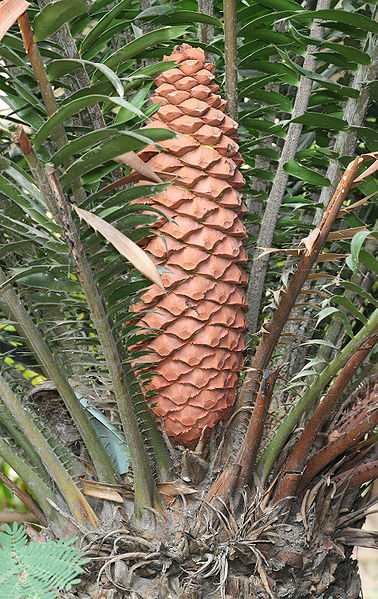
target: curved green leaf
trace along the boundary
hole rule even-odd
[[[250,78],[245,80],[243,83],[246,85],[242,87],[242,91],[243,95],[248,96],[254,89],[258,88],[262,88],[264,89],[267,84],[273,82],[277,81],[276,75],[269,75],[267,76]]]
[[[293,16],[293,10],[288,10],[276,12],[271,12],[271,13],[256,17],[256,7],[254,6],[248,9],[243,16],[240,16],[240,23],[245,23],[243,27],[240,28],[238,32],[238,36],[245,36],[249,41],[250,37],[250,34],[253,30],[253,28],[256,28],[262,25],[265,26],[281,18]],[[251,20],[249,20],[249,13],[251,17]],[[241,50],[243,53],[243,46]],[[300,8],[299,4],[297,8]]]
[[[354,315],[354,317],[361,321],[363,324],[367,324],[367,320],[365,316],[359,312],[359,311],[354,305],[347,297],[340,295],[335,295],[329,300],[344,307],[345,308]]]
[[[273,122],[263,119],[256,119],[246,117],[248,118],[243,119],[243,125],[254,130],[265,132],[270,135],[275,135],[278,137],[283,138],[286,136],[286,132],[284,128],[280,125],[278,125]]]
[[[341,130],[345,130],[348,126],[347,122],[339,118],[327,115],[323,113],[313,112],[306,112],[306,113],[290,121],[303,124],[311,128],[317,128],[341,131]]]
[[[286,63],[287,68],[292,68],[292,70],[312,80],[320,83],[328,89],[335,90],[339,92],[348,97],[351,97],[357,99],[359,96],[359,90],[349,87],[340,84],[324,76],[314,72],[303,68],[292,60],[287,52],[277,47],[277,51]]]
[[[327,306],[320,311],[318,315],[317,320],[316,326],[318,326],[321,321],[329,316],[333,314],[338,316],[343,322],[347,332],[352,339],[354,337],[352,328],[349,319],[345,313],[340,311],[338,308],[331,306]]]
[[[329,10],[325,10],[309,11],[305,11],[297,13],[290,18],[296,21],[311,19],[318,19],[322,21],[331,21],[337,23],[344,23],[363,30],[374,33],[378,33],[378,23],[371,19],[354,11],[349,13],[347,10]]]
[[[154,6],[144,11],[138,16],[138,20],[149,20],[154,19],[155,22],[171,23],[180,24],[185,23],[183,24],[198,22],[213,25],[217,27],[223,28],[223,23],[218,18],[200,12],[188,10],[176,10],[174,6]]]
[[[357,48],[343,44],[334,43],[327,40],[321,44],[323,48],[324,47],[332,49],[346,58],[354,62],[368,66],[371,62],[371,57],[366,53]]]
[[[299,344],[300,346],[313,345],[320,345],[324,346],[329,347],[332,349],[336,349],[335,345],[331,342],[323,339],[313,339]]]
[[[23,58],[22,58],[15,52],[10,48],[5,46],[3,42],[0,46],[0,56],[6,59],[9,64],[23,68],[25,68],[25,62]]]
[[[64,187],[71,184],[73,180],[103,164],[109,160],[127,152],[142,148],[150,143],[150,139],[134,132],[120,133],[117,132],[116,134],[97,147],[91,150],[77,160],[72,164],[61,178],[61,185]]]
[[[288,65],[281,63],[276,62],[262,61],[257,60],[248,62],[248,68],[265,73],[269,74],[273,74],[280,79],[287,83],[291,85],[297,85],[298,81],[298,77]],[[278,47],[276,51],[279,51]]]
[[[37,264],[24,267],[20,267],[12,269],[12,275],[7,280],[7,285],[15,281],[19,281],[28,286],[34,286],[59,290],[59,283],[65,289],[64,285],[65,281],[60,276],[62,269],[62,264],[43,263],[45,264]],[[70,279],[67,279],[67,291],[77,291],[81,288]],[[55,287],[53,285],[53,275],[54,275],[60,278]],[[52,280],[48,282],[50,276]],[[48,285],[52,285],[49,288]]]
[[[9,176],[19,185],[23,188],[27,190],[30,194],[40,205],[44,206],[45,204],[42,193],[40,191],[36,186],[34,181],[32,177],[26,172],[14,161],[13,165],[9,165],[6,169],[7,173],[7,176]]]
[[[282,110],[286,112],[291,112],[293,107],[290,98],[280,93],[270,90],[257,90],[259,89],[253,91],[253,99],[268,105],[269,106],[277,106]]]
[[[259,0],[259,4],[263,6],[267,7],[275,11],[278,10],[290,10],[299,11],[303,10],[301,6],[296,2],[292,0]]]
[[[321,185],[327,187],[331,185],[329,179],[318,173],[300,164],[293,160],[290,160],[285,164],[283,168],[285,172],[307,183],[314,185]]]
[[[56,0],[48,4],[35,16],[33,23],[34,37],[35,41],[40,41],[46,39],[54,33],[65,23],[80,15],[89,11],[90,3],[88,0]]]
[[[250,153],[251,156],[260,155],[275,161],[279,160],[280,155],[278,151],[272,148],[268,147],[262,147],[260,148],[258,147],[251,150]]]
[[[113,69],[122,63],[138,54],[149,47],[162,42],[168,42],[173,38],[181,35],[185,32],[186,28],[181,26],[173,27],[168,26],[148,33],[140,37],[125,45],[125,46],[114,53],[103,63],[110,68]],[[99,78],[96,74],[93,79],[94,83]]]
[[[356,233],[351,242],[351,254],[353,259],[357,262],[359,258],[359,253],[363,244],[365,240],[371,233],[370,231],[366,230],[364,231],[360,231]]]
[[[121,191],[112,196],[107,198],[100,203],[105,208],[120,205],[133,200],[151,196],[163,192],[166,188],[168,183],[161,184],[139,185]],[[105,195],[106,191],[100,190],[87,198],[81,205],[81,207],[89,206],[93,203],[98,203],[97,200]]]
[[[243,29],[245,35],[248,35],[248,39],[251,40],[255,39],[272,44],[278,46],[284,46],[289,47],[297,43],[290,35],[269,29],[256,29],[252,22],[252,24]]]
[[[126,85],[124,83],[124,92],[126,92],[137,87],[142,84],[151,77],[159,74],[164,71],[174,67],[177,64],[173,61],[163,61],[135,70],[132,75],[128,76]],[[101,81],[87,88],[83,88],[74,93],[62,102],[62,106],[65,105],[74,100],[91,95],[101,94],[102,95],[111,93],[111,84],[107,81]],[[119,72],[122,72],[122,66],[119,67]]]
[[[376,149],[378,141],[378,135],[377,130],[370,127],[366,127],[350,126],[349,129],[357,134],[357,136],[364,140],[368,146],[373,151]]]
[[[150,90],[152,85],[152,80],[142,85],[141,85],[137,92],[133,96],[130,100],[133,106],[135,106],[141,109],[146,101],[146,97]],[[121,108],[115,118],[115,123],[120,123],[128,120],[134,116],[131,111],[125,108]]]
[[[45,139],[53,132],[56,127],[67,119],[76,114],[84,108],[90,105],[105,101],[109,101],[116,105],[130,109],[132,111],[140,117],[145,118],[144,113],[122,98],[114,97],[110,97],[100,94],[91,95],[76,99],[60,107],[55,114],[48,119],[37,132],[34,137],[33,144],[35,151],[39,148]]]
[[[54,269],[48,269],[44,266],[36,267],[38,266],[26,269],[24,274],[20,274],[13,279],[18,281],[23,285],[35,288],[46,289],[60,292],[64,291],[68,293],[80,292],[81,290],[80,284],[69,278],[63,279],[61,275],[62,268],[58,267]]]
[[[51,61],[48,67],[48,75],[50,80],[55,79],[80,68],[86,65],[93,67],[102,72],[111,83],[121,98],[124,94],[124,89],[120,80],[113,70],[112,70],[104,64],[81,59],[60,59]]]
[[[127,133],[127,131],[122,131],[120,124],[118,128],[112,127],[95,130],[80,137],[72,140],[60,149],[52,156],[51,161],[55,166],[62,164],[71,156],[87,150],[103,140],[113,137],[119,133]],[[149,139],[151,141],[162,141],[175,137],[175,132],[166,129],[154,128],[143,128],[138,130],[138,133]]]
[[[99,37],[106,29],[108,25],[112,23],[116,16],[125,8],[131,4],[131,0],[122,0],[113,7],[110,11],[105,13],[105,14],[97,23],[86,36],[83,40],[80,47],[81,54],[91,47],[93,43],[95,43]]]
[[[14,112],[10,114],[15,114],[19,117],[15,122],[29,125],[34,130],[38,129],[44,121],[42,117],[34,107],[30,107],[23,99],[13,94],[16,92],[10,88],[10,87],[0,80],[0,89],[7,94],[1,96],[1,101],[5,103]],[[12,121],[11,115],[7,114],[2,114],[2,120],[6,121],[7,120]]]
[[[369,293],[361,287],[352,281],[344,280],[343,279],[342,286],[349,290],[354,292],[357,295],[359,295],[364,298],[370,303],[378,307],[378,301]]]
[[[378,275],[378,260],[370,253],[364,249],[362,248],[359,253],[359,260],[366,268],[372,272],[373,272]]]
[[[78,153],[87,150],[101,141],[116,134],[114,129],[105,128],[93,131],[71,141],[61,148],[52,156],[51,161],[55,166],[62,164],[71,156],[73,156]]]

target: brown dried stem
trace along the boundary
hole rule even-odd
[[[253,467],[255,463],[256,457],[259,450],[268,409],[273,393],[275,384],[277,380],[281,367],[266,376],[263,372],[263,378],[260,384],[259,392],[258,392],[251,420],[252,425],[248,427],[247,433],[243,444],[236,460],[240,466],[240,470],[236,486],[240,488],[247,484],[251,476]]]
[[[355,446],[358,441],[367,433],[373,429],[378,423],[378,408],[376,408],[370,413],[368,405],[361,418],[351,429],[345,432],[337,439],[327,445],[311,458],[304,471],[298,490],[301,491],[307,487],[317,474],[326,467],[329,463]]]
[[[0,478],[3,482],[24,504],[43,526],[47,527],[48,523],[42,511],[38,507],[35,502],[30,495],[20,489],[15,485],[11,479],[9,479],[0,469]]]
[[[44,65],[37,45],[34,40],[33,32],[26,12],[18,18],[19,27],[22,35],[24,46],[27,52],[35,76],[45,105],[49,116],[52,116],[56,112],[58,107],[53,91],[52,87],[48,79],[46,70]],[[54,129],[53,134],[58,147],[60,148],[67,144],[68,140],[64,126],[61,124]],[[72,189],[76,200],[79,205],[85,199],[86,195],[85,190],[77,180],[72,183]],[[63,164],[67,168],[72,162],[71,158]]]
[[[366,154],[358,157],[349,164],[324,215],[319,227],[313,231],[308,239],[304,240],[306,248],[296,271],[292,277],[285,292],[281,296],[280,303],[273,316],[271,321],[264,331],[241,391],[240,404],[246,405],[254,400],[259,388],[261,375],[267,367],[273,352],[291,311],[308,276],[326,242],[329,233],[342,205],[346,198],[362,162],[376,157],[372,154]],[[255,404],[250,420],[247,434],[245,437],[238,457],[243,455],[243,462],[239,476],[242,479],[247,480],[248,474],[252,472],[256,456],[255,452],[249,451],[255,443],[254,438],[261,439],[263,428],[263,420],[256,417],[257,411],[261,411],[261,404]],[[223,485],[217,480],[214,484],[220,490],[227,489],[227,495],[216,493],[214,494],[225,501],[233,485]],[[225,469],[219,477],[226,479],[229,475],[229,470]]]
[[[364,464],[355,468],[349,470],[344,473],[337,476],[338,477],[333,478],[333,482],[337,483],[345,478],[345,483],[350,488],[360,487],[364,483],[377,478],[378,476],[378,460],[373,462]]]
[[[314,413],[294,447],[288,460],[285,465],[283,477],[274,495],[274,501],[278,501],[286,497],[294,496],[299,480],[290,476],[292,474],[297,474],[301,472],[307,459],[308,454],[319,432],[329,416],[335,404],[348,383],[367,356],[378,341],[378,337],[374,336],[364,341],[347,363],[335,380],[318,406]]]
[[[374,335],[378,329],[378,309],[376,309],[369,319],[367,323],[333,359],[323,370],[289,412],[275,433],[268,446],[264,451],[259,461],[258,471],[263,481],[266,481],[280,453],[291,433],[306,410],[313,404],[319,400],[326,386],[337,374],[344,366],[359,346],[361,341]]]
[[[51,86],[47,76],[46,70],[36,43],[33,37],[33,33],[28,16],[26,11],[19,17],[18,22],[22,37],[25,49],[27,53],[43,99],[45,105],[49,116],[56,112],[57,108],[56,100]],[[67,137],[63,125],[59,125],[54,131],[54,135],[59,148],[67,143]]]

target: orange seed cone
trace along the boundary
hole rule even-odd
[[[140,327],[152,327],[159,330],[157,336],[138,345],[138,349],[146,353],[143,359],[154,363],[152,380],[148,387],[153,392],[149,399],[158,422],[163,419],[167,433],[175,443],[189,447],[195,446],[203,433],[207,437],[218,422],[227,418],[234,401],[245,341],[246,320],[244,314],[247,301],[243,288],[248,280],[242,266],[248,258],[241,244],[247,233],[239,217],[244,210],[241,191],[244,180],[237,168],[242,162],[234,136],[238,125],[224,112],[226,104],[217,93],[218,87],[214,82],[214,65],[205,62],[203,50],[186,44],[176,47],[167,60],[176,60],[178,66],[161,74],[156,80],[157,88],[152,101],[161,103],[149,126],[166,127],[178,133],[177,138],[159,143],[165,150],[161,152],[151,145],[139,154],[154,171],[169,173],[177,178],[166,191],[146,200],[147,204],[154,205],[175,222],[161,217],[154,226],[158,234],[144,241],[144,247],[156,264],[166,267],[162,277],[166,290],[165,294],[156,284],[149,287],[134,308],[136,312],[147,310],[137,322]]]

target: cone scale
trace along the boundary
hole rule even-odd
[[[148,398],[159,424],[163,419],[167,433],[174,443],[189,447],[195,446],[202,435],[207,439],[216,423],[227,418],[235,400],[238,375],[242,362],[242,351],[245,347],[246,320],[244,314],[247,302],[243,287],[248,282],[243,266],[248,259],[242,245],[246,232],[239,216],[245,211],[241,191],[245,181],[237,168],[242,162],[234,136],[238,126],[225,112],[226,103],[217,93],[218,87],[214,82],[214,65],[206,63],[203,50],[185,45],[175,47],[171,56],[164,59],[176,61],[177,67],[162,73],[156,80],[157,87],[152,101],[161,103],[149,126],[168,128],[178,133],[177,137],[159,144],[163,152],[151,145],[138,154],[156,172],[173,174],[175,179],[165,192],[146,199],[145,203],[155,206],[174,221],[161,217],[154,226],[157,235],[143,241],[143,246],[155,263],[165,267],[162,277],[166,290],[165,294],[157,285],[149,286],[133,309],[143,316],[135,323],[141,327],[153,327],[159,331],[155,337],[138,345],[138,349],[146,353],[143,359],[154,364],[152,381],[146,386],[153,394]]]

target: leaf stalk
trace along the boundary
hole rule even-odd
[[[41,457],[43,462],[51,477],[55,481],[67,504],[71,513],[79,524],[88,525],[95,528],[98,524],[98,519],[91,507],[56,455],[54,451],[23,407],[20,402],[1,375],[0,376],[0,397],[19,425],[28,437],[38,452]]]
[[[273,438],[261,456],[257,470],[264,482],[266,481],[279,454],[299,419],[313,402],[318,400],[325,386],[347,362],[352,354],[356,352],[361,344],[367,336],[375,335],[378,328],[378,308],[372,315],[367,323],[343,349],[319,375],[317,379],[303,395],[301,399],[294,406],[276,432]],[[306,479],[302,478],[303,484]]]
[[[126,381],[125,371],[131,376],[132,366],[126,363],[123,370],[122,364],[104,305],[83,250],[78,231],[73,221],[70,206],[65,198],[53,165],[49,163],[46,166],[45,171],[54,197],[61,215],[64,234],[73,259],[76,265],[78,275],[101,345],[114,390],[124,432],[129,447],[134,477],[135,496],[134,513],[137,519],[141,519],[147,514],[143,514],[144,507],[162,512],[164,507],[153,476],[149,461],[134,411],[132,397]]]
[[[296,443],[285,465],[283,476],[277,487],[274,497],[274,501],[279,501],[284,498],[295,495],[297,486],[294,479],[290,477],[290,473],[295,472],[301,472],[308,456],[309,451],[313,445],[319,432],[329,416],[335,404],[352,377],[378,341],[378,336],[374,336],[367,339],[364,339],[360,346],[350,358],[342,370],[336,378],[321,401],[305,428],[302,434]]]
[[[10,311],[12,317],[21,329],[23,335],[28,341],[48,377],[53,381],[79,432],[92,460],[98,478],[102,481],[112,483],[118,482],[110,458],[104,449],[94,430],[90,424],[76,396],[65,375],[59,367],[44,339],[17,294],[7,283],[6,273],[0,268],[0,293],[3,297]]]

